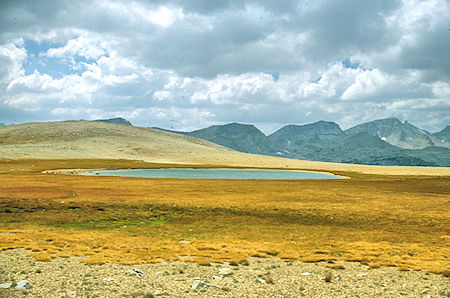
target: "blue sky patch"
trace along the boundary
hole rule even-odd
[[[322,78],[322,76],[320,76],[314,80],[311,81],[314,83],[319,83]]]
[[[344,67],[352,69],[357,69],[360,65],[359,61],[351,61],[350,59],[346,58],[341,61]]]
[[[273,72],[275,73],[271,73],[272,77],[276,83],[279,79],[279,75],[280,76],[279,72]]]
[[[85,57],[75,56],[70,56],[62,58],[48,57],[44,55],[49,49],[62,47],[65,44],[48,42],[48,41],[37,42],[33,40],[26,40],[24,46],[27,52],[27,58],[23,65],[26,75],[30,75],[36,70],[42,74],[47,74],[56,79],[62,78],[63,76],[75,74],[81,75],[87,68],[81,62],[89,63],[93,63],[96,61],[92,59],[86,59]]]

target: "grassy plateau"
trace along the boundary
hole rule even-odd
[[[381,266],[396,266],[401,270],[426,270],[440,274],[450,268],[450,176],[399,176],[359,174],[354,172],[332,172],[351,178],[340,180],[301,180],[289,181],[162,179],[46,174],[42,170],[63,169],[101,169],[173,167],[178,165],[157,164],[128,160],[75,159],[71,160],[19,159],[0,161],[0,250],[26,248],[35,259],[45,261],[57,257],[67,257],[75,255],[87,256],[84,261],[91,264],[111,262],[126,264],[148,263],[172,260],[188,261],[203,264],[228,261],[245,264],[249,256],[263,257],[272,256],[309,262],[340,260],[364,262],[373,268]]]

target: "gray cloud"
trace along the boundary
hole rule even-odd
[[[157,125],[188,129],[216,123],[237,122],[255,122],[267,132],[288,123],[304,123],[322,119],[336,121],[346,127],[378,118],[395,116],[432,130],[444,127],[449,121],[450,73],[448,20],[450,16],[449,4],[446,0],[412,1],[343,1],[247,1],[241,0],[219,1],[29,1],[0,1],[0,110],[1,122],[20,122],[31,120],[94,119],[104,116],[127,116],[134,123],[147,126]],[[60,78],[51,76],[44,70],[26,73],[24,67],[32,53],[26,45],[27,40],[46,42],[54,47],[38,55],[81,69],[78,73],[68,73]]]

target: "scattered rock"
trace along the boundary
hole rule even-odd
[[[109,277],[107,277],[102,280],[106,281],[113,281],[116,279]]]
[[[308,276],[312,274],[309,272],[304,272],[299,275],[305,276]]]
[[[32,288],[32,285],[26,280],[22,280],[18,282],[16,287],[14,288],[18,289],[23,290],[28,290]]]
[[[142,277],[146,277],[147,275],[146,273],[138,269],[134,268],[131,269],[126,272],[126,275],[133,276]]]
[[[335,278],[336,281],[340,281],[341,279],[341,278],[338,274]]]
[[[192,286],[192,289],[197,290],[209,288],[214,287],[216,286],[209,284],[197,279],[198,280],[195,280]]]
[[[158,290],[157,290],[152,294],[155,296],[161,296],[162,295],[162,291]]]
[[[328,283],[330,283],[332,279],[332,274],[331,272],[327,272],[325,276],[324,277],[324,281]]]
[[[0,289],[7,289],[11,287],[12,286],[12,282],[8,282],[0,284]]]
[[[67,295],[71,296],[75,296],[76,295],[76,291],[67,291]]]
[[[406,290],[407,288],[408,290],[408,285],[406,283],[402,285],[402,288]]]
[[[363,278],[367,276],[369,274],[365,273],[359,273],[361,274],[357,274],[356,277],[359,278]]]
[[[179,243],[188,245],[192,243],[191,241],[185,240],[180,240]]]
[[[219,270],[219,274],[223,276],[232,275],[233,273],[233,271],[229,268],[222,268]]]
[[[257,281],[261,283],[266,283],[266,281],[262,278],[258,278]]]
[[[223,278],[223,277],[215,275],[214,275],[211,277],[215,280],[222,280]]]

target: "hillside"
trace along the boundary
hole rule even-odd
[[[442,141],[444,142],[439,141],[434,135],[407,122],[402,123],[401,121],[396,118],[389,118],[387,119],[382,119],[360,124],[345,131],[346,134],[351,135],[361,132],[365,132],[377,137],[395,146],[405,149],[422,149],[435,146],[450,148],[450,142]]]
[[[0,127],[0,156],[4,158],[112,158],[141,159],[150,158],[157,161],[171,161],[176,160],[181,162],[180,156],[184,156],[188,161],[191,156],[196,155],[198,159],[206,158],[210,155],[216,155],[224,152],[228,154],[231,150],[206,141],[186,136],[164,132],[157,130],[99,121],[67,121],[63,122],[32,123]]]
[[[269,155],[274,155],[275,151],[272,145],[265,135],[254,126],[250,125],[234,123],[223,125],[217,125],[187,133],[185,134],[195,137],[207,140],[226,147],[231,148],[237,151],[249,153]]]
[[[210,142],[188,136],[166,132],[161,130],[95,121],[67,121],[61,122],[30,123],[0,127],[0,158],[5,159],[31,158],[46,159],[121,159],[140,160],[148,162],[179,164],[200,164],[204,165],[298,169],[307,169],[327,171],[347,171],[374,174],[406,175],[449,175],[449,170],[445,168],[405,167],[385,167],[321,162],[290,159],[237,152]]]
[[[342,138],[346,136],[336,123],[332,122],[320,121],[315,123],[303,125],[287,125],[270,135],[268,137],[274,145],[278,149],[279,155],[298,159],[319,160],[328,161],[333,160],[322,153],[328,148],[333,147]]]
[[[450,143],[450,126],[447,125],[444,129],[439,132],[433,134],[433,136],[437,139],[437,143],[440,144]]]

